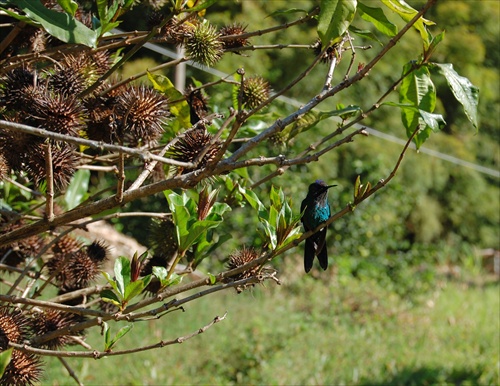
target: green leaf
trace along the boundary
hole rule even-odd
[[[118,298],[116,294],[112,291],[108,289],[104,289],[106,290],[101,291],[100,296],[102,300],[102,301],[113,304],[116,306],[121,308],[122,303],[121,305],[122,300]]]
[[[425,123],[432,131],[437,132],[441,131],[444,127],[447,124],[441,114],[433,114],[423,110],[419,110],[419,112],[420,116]]]
[[[321,2],[317,30],[319,36],[323,47],[329,46],[332,40],[335,41],[341,37],[346,32],[354,17],[356,9],[357,1],[355,0],[322,0]]]
[[[358,3],[357,8],[360,12],[360,16],[365,20],[373,24],[377,30],[390,37],[395,36],[398,32],[397,26],[390,22],[386,17],[382,9],[369,7],[362,3]]]
[[[148,79],[152,82],[154,89],[165,95],[172,101],[179,101],[174,103],[169,103],[171,114],[177,118],[183,128],[187,128],[191,127],[190,116],[190,108],[182,93],[176,89],[168,77],[161,75],[152,74],[148,72]]]
[[[142,279],[132,282],[131,282],[125,287],[124,298],[124,302],[128,302],[143,291],[145,287],[144,282]]]
[[[210,273],[208,273],[209,277],[210,284],[213,285],[216,283],[216,276]]]
[[[198,12],[206,9],[216,2],[218,0],[205,0],[196,6],[191,8],[186,9],[182,10],[185,12]]]
[[[382,4],[383,3],[390,9],[399,15],[405,22],[409,22],[418,12],[410,6],[403,0],[382,0]],[[435,23],[422,17],[421,16],[413,26],[415,28],[418,30],[424,43],[424,48],[427,49],[429,45],[430,41],[429,33],[426,28],[426,25],[434,25]]]
[[[446,79],[449,86],[456,99],[462,104],[465,113],[469,120],[477,131],[478,127],[478,114],[477,110],[479,99],[479,89],[471,83],[469,79],[461,76],[454,70],[452,64],[446,64],[432,63]]]
[[[252,207],[260,212],[266,209],[265,208],[265,207],[255,193],[251,190],[244,189],[243,187],[239,187],[239,189],[241,193]]]
[[[424,55],[425,57],[424,59],[427,63],[428,61],[432,55],[438,44],[444,39],[445,35],[445,31],[443,31],[434,37],[432,37],[428,48],[425,50]]]
[[[121,295],[119,292],[118,288],[117,283],[107,272],[103,271],[102,273],[104,277],[105,277],[108,282],[116,292],[116,293]]]
[[[266,18],[271,17],[282,15],[292,14],[301,13],[306,14],[308,13],[307,10],[296,8],[291,8],[289,9],[283,10],[279,10],[275,11],[270,14],[266,16]]]
[[[117,289],[119,293],[125,298],[125,289],[130,282],[131,276],[131,265],[129,259],[123,256],[119,256],[115,261],[114,270],[115,276],[115,280],[117,284]]]
[[[358,175],[355,182],[354,187],[354,192],[353,197],[354,195],[354,200],[355,202],[358,197],[360,191],[361,183],[360,175]]]
[[[427,67],[423,66],[412,71],[413,63],[407,63],[403,69],[403,74],[409,74],[402,80],[400,88],[399,99],[402,106],[408,105],[416,108],[418,110],[406,108],[401,108],[401,116],[404,127],[406,128],[407,136],[410,137],[419,124],[422,129],[426,129],[427,125],[421,116],[420,109],[429,113],[434,111],[436,103],[436,91]],[[414,141],[418,149],[423,144],[429,135],[429,131],[424,130],[419,133],[414,137]]]
[[[69,185],[67,189],[64,197],[66,205],[68,210],[72,209],[79,205],[87,195],[91,172],[90,174],[90,170],[84,169],[77,170],[72,177]]]
[[[105,346],[105,351],[107,350],[109,346],[110,336],[110,328],[108,323],[107,322],[103,322],[104,338]]]
[[[10,362],[12,353],[13,352],[13,348],[11,347],[0,353],[0,378],[2,377],[6,368]]]
[[[166,287],[168,286],[177,284],[181,282],[183,278],[184,277],[175,273],[175,272],[171,274],[170,278],[168,279],[167,280],[168,275],[168,271],[165,267],[155,266],[154,266],[152,270],[153,271],[153,275],[157,277],[160,281],[161,287]]]
[[[380,45],[384,45],[383,44],[373,32],[369,30],[362,30],[352,25],[349,26],[349,31],[361,37],[373,40],[380,44]]]
[[[90,29],[69,14],[55,11],[47,8],[42,5],[39,0],[14,0],[11,2],[18,7],[31,19],[42,25],[42,26],[49,34],[66,43],[82,44],[89,47],[95,48],[98,36],[96,32]]]
[[[60,5],[63,10],[72,16],[75,16],[75,13],[78,8],[78,4],[75,1],[71,0],[57,0],[58,4]]]
[[[153,266],[152,270],[152,274],[159,280],[162,285],[163,285],[163,283],[166,279],[168,275],[168,271],[165,267],[157,266]]]
[[[105,352],[109,352],[119,339],[120,339],[132,329],[133,325],[127,325],[121,328],[115,335],[111,340],[110,335],[110,329],[107,323],[105,322],[104,321],[105,339],[105,346],[104,350]]]
[[[115,334],[114,338],[109,341],[109,345],[107,349],[108,350],[110,350],[116,343],[116,342],[129,332],[133,327],[133,325],[127,325],[119,329],[119,331]]]
[[[350,105],[344,108],[330,111],[319,111],[313,110],[308,112],[298,119],[294,124],[290,125],[283,129],[279,135],[282,141],[286,141],[287,142],[294,137],[315,127],[317,124],[326,119],[335,116],[339,116],[344,119],[354,116],[362,111],[360,106]]]
[[[40,24],[36,22],[27,16],[21,15],[6,8],[0,7],[0,9],[4,12],[9,16],[15,19],[40,28]],[[5,5],[1,3],[0,3],[0,4]]]
[[[98,35],[101,36],[112,29],[118,26],[122,21],[117,21],[111,22],[119,10],[120,5],[120,1],[113,1],[111,5],[108,8],[108,0],[96,0],[100,26],[99,25],[98,31]]]
[[[239,98],[240,90],[241,86],[242,76],[236,72],[236,73],[233,74],[233,77],[236,83],[233,84],[231,93],[232,107],[236,110],[240,109],[239,108]]]
[[[197,241],[208,229],[213,228],[219,225],[220,221],[201,220],[203,221],[197,221],[190,225],[188,234],[183,238],[179,244],[179,250],[186,251],[192,245],[197,242]]]

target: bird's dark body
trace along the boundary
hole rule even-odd
[[[309,186],[307,197],[301,202],[301,211],[303,214],[301,219],[306,232],[314,229],[329,218],[331,214],[330,207],[327,199],[328,189],[334,185],[328,186],[322,180],[317,180]],[[307,273],[312,267],[315,255],[317,256],[322,269],[326,270],[328,266],[328,255],[326,245],[326,227],[325,227],[305,240],[304,263],[304,268]]]

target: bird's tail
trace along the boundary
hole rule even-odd
[[[310,238],[309,238],[305,240],[304,257],[304,268],[306,273],[308,273],[312,268],[315,255],[315,245],[314,241]]]

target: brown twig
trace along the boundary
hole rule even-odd
[[[59,351],[37,348],[27,345],[18,344],[9,342],[9,345],[21,351],[46,356],[51,356],[60,358],[71,357],[91,358],[98,359],[109,356],[125,355],[164,347],[170,345],[182,343],[195,336],[202,334],[215,324],[220,322],[226,318],[227,314],[226,312],[223,316],[216,316],[210,323],[187,335],[170,340],[163,340],[157,343],[126,350],[122,350],[103,352],[95,351]]]

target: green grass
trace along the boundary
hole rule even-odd
[[[69,359],[69,363],[86,385],[247,384],[386,385],[477,384],[499,385],[500,300],[498,281],[481,282],[441,281],[434,291],[426,293],[417,303],[402,299],[373,282],[333,276],[333,272],[327,271],[328,279],[318,280],[298,275],[280,287],[270,283],[239,295],[233,292],[209,297],[187,305],[186,312],[174,312],[157,321],[140,322],[118,345],[118,349],[170,339],[192,332],[228,310],[227,318],[193,339],[157,350],[119,357],[112,357],[96,361]],[[74,384],[57,360],[50,358],[43,384],[59,385]],[[102,337],[90,336],[88,341],[102,351]]]

